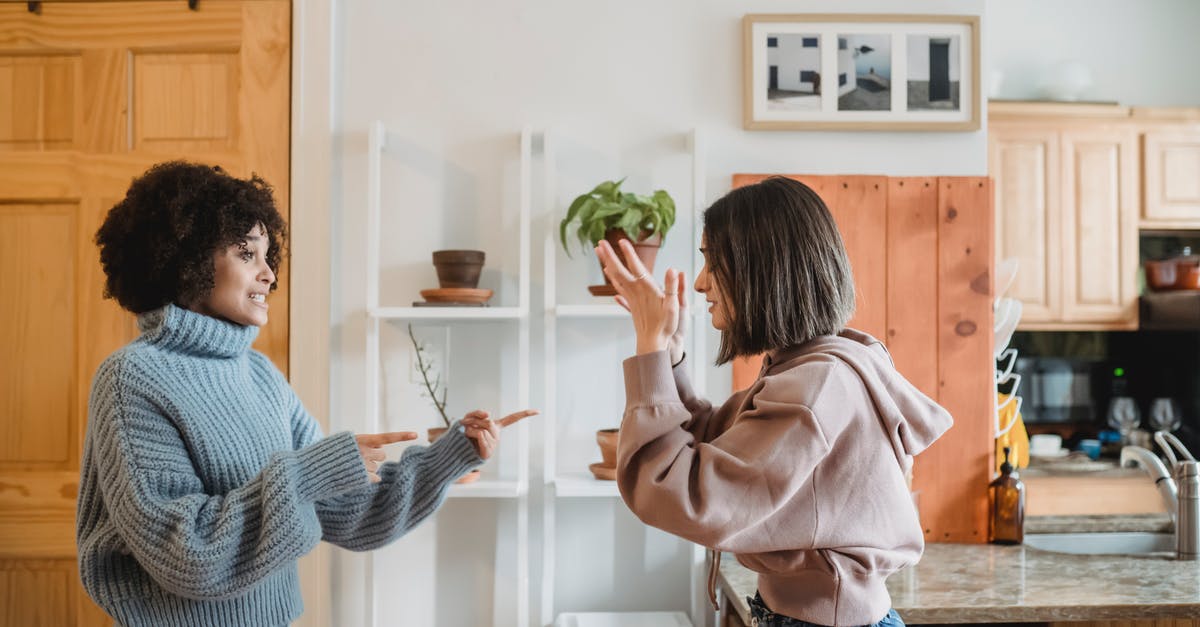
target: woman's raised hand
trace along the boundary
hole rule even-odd
[[[637,256],[634,247],[628,240],[622,239],[620,243],[626,260],[631,264],[628,269],[607,241],[603,241],[595,248],[606,275],[618,293],[616,299],[619,304],[630,312],[637,337],[637,355],[670,349],[672,364],[682,357],[685,325],[682,320],[686,313],[685,277],[682,272],[669,268],[666,272],[664,289],[660,289]]]
[[[389,432],[377,434],[364,434],[355,436],[361,458],[362,458],[371,482],[376,483],[381,480],[377,470],[385,462],[387,457],[382,447],[390,444],[413,440],[419,436],[413,432]]]
[[[480,458],[485,460],[490,458],[498,445],[500,434],[500,429],[515,423],[529,416],[538,414],[539,410],[527,409],[510,414],[496,421],[489,420],[489,412],[481,410],[474,410],[465,415],[462,421],[465,435],[472,441]]]

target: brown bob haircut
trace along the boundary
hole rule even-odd
[[[725,300],[731,307],[730,328],[723,332],[716,364],[724,364],[736,357],[749,356],[807,342],[816,337],[840,332],[855,312],[855,290],[850,266],[840,233],[827,206],[810,187],[789,178],[775,177],[730,191],[704,212],[703,218],[707,263]]]

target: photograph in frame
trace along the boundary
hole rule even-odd
[[[844,34],[838,36],[838,111],[890,111],[892,102],[891,37],[887,34]]]
[[[961,38],[955,35],[941,37],[926,35],[907,35],[907,106],[909,110],[959,110],[961,106],[960,96],[961,74],[960,52]]]
[[[766,84],[768,106],[773,110],[819,111],[821,106],[821,72],[820,35],[811,33],[774,33],[767,36],[768,79]]]

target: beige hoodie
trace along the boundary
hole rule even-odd
[[[894,571],[917,562],[923,552],[923,535],[904,477],[915,456],[951,426],[951,415],[898,374],[881,342],[859,331],[846,330],[838,336],[823,336],[767,355],[759,378],[746,390],[733,394],[720,409],[694,395],[683,363],[672,370],[666,351],[631,357],[624,362],[627,402],[619,437],[617,479],[623,499],[643,522],[710,548],[735,553],[739,563],[759,573],[758,590],[771,611],[821,625],[865,625],[882,619],[892,605],[884,581]]]

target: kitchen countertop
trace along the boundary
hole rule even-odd
[[[1175,561],[1172,556],[1078,555],[1047,552],[1023,546],[929,544],[919,565],[894,574],[887,582],[894,606],[907,623],[970,623],[1067,621],[1169,618],[1188,618],[1200,615],[1200,562]],[[746,597],[756,594],[756,574],[738,564],[731,554],[722,559],[719,588],[743,623],[750,624]]]
[[[1127,532],[1174,533],[1174,526],[1169,514],[1162,513],[1116,515],[1108,514],[1082,515],[1035,516],[1026,517],[1024,528],[1025,534]]]

